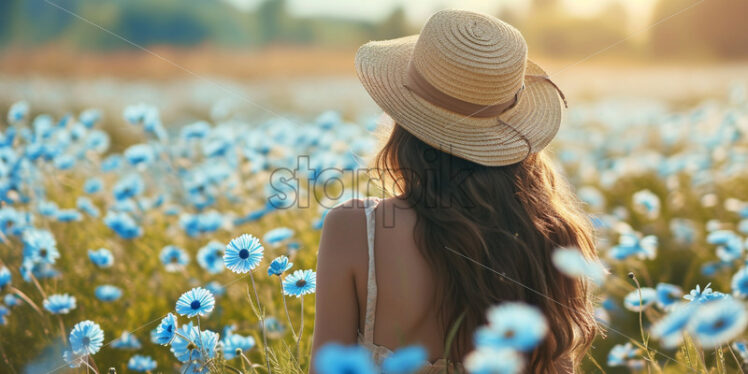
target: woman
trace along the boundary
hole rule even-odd
[[[527,47],[521,34],[511,26],[489,15],[452,10],[435,13],[425,24],[420,35],[366,44],[357,52],[356,65],[359,78],[370,95],[394,122],[389,138],[375,159],[379,176],[392,182],[395,198],[352,200],[330,211],[325,221],[319,250],[317,307],[313,352],[328,342],[365,345],[378,362],[399,347],[416,344],[426,347],[431,363],[423,372],[444,372],[448,366],[462,372],[460,363],[471,349],[473,332],[484,322],[487,308],[505,301],[521,301],[539,307],[548,321],[550,331],[539,347],[526,356],[528,372],[573,372],[597,332],[586,282],[565,277],[552,266],[551,254],[558,247],[578,247],[587,258],[596,258],[590,226],[562,179],[554,171],[542,149],[552,140],[561,122],[565,101],[560,91],[541,68],[527,59]],[[456,332],[450,344],[447,340],[452,328]]]

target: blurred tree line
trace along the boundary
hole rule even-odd
[[[264,0],[252,11],[241,11],[222,0],[49,0],[139,45],[164,45],[189,46],[209,44],[221,47],[260,47],[272,44],[339,46],[354,46],[369,40],[387,39],[419,32],[418,27],[408,23],[403,7],[396,8],[386,17],[378,22],[328,17],[296,17],[289,13],[286,0]],[[748,12],[748,0],[709,0],[650,29],[646,37],[651,43],[635,43],[636,38],[626,39],[631,31],[628,26],[627,13],[620,3],[612,3],[595,17],[574,17],[565,12],[559,0],[533,0],[530,12],[519,14],[504,9],[498,16],[522,30],[535,54],[563,57],[585,55],[618,42],[615,53],[680,57],[707,56],[722,58],[736,58],[748,56],[748,29],[744,20]],[[80,49],[103,50],[132,47],[43,0],[0,0],[0,46],[30,47],[52,44]],[[668,17],[698,0],[658,0],[652,23]]]

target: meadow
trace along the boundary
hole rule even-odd
[[[284,298],[280,282],[294,278],[295,270],[315,270],[318,235],[326,210],[356,192],[334,181],[367,178],[356,173],[375,149],[376,118],[354,119],[331,110],[306,119],[276,117],[260,120],[214,118],[178,127],[162,122],[158,107],[147,104],[122,105],[120,113],[103,112],[93,108],[54,116],[35,111],[33,101],[10,105],[0,137],[0,317],[2,372],[27,373],[106,370],[163,372],[200,371],[302,373],[308,368],[314,313],[314,295],[289,287]],[[605,98],[572,105],[563,128],[549,150],[583,202],[596,228],[600,264],[577,257],[573,251],[558,255],[556,265],[569,276],[586,277],[599,285],[597,315],[604,332],[583,362],[583,372],[741,372],[748,357],[746,342],[748,279],[745,250],[748,233],[748,103],[745,86],[735,85],[721,97],[673,107],[663,100]],[[244,233],[256,237],[263,248],[262,259],[240,272],[223,258],[232,251],[230,242]],[[178,317],[182,329],[191,321],[213,342],[187,342],[181,334],[157,343],[168,312]],[[181,312],[176,302],[197,287],[207,289],[216,301],[198,317]],[[81,338],[72,331],[83,321],[91,321],[102,329],[86,337],[100,342],[89,351],[74,349]],[[278,256],[287,256],[293,267],[279,275],[270,275],[267,268]],[[521,358],[504,365],[471,372],[515,372],[521,365]],[[298,155],[309,155],[309,166],[293,181],[286,180],[299,165]],[[478,347],[478,351],[512,353],[518,348],[505,341],[498,347]],[[110,123],[130,125],[124,140]],[[180,352],[196,350],[187,360]],[[299,207],[299,201],[311,201],[310,207]]]

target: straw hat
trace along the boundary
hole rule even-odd
[[[487,166],[509,165],[524,160],[529,154],[539,151],[548,144],[557,132],[563,116],[565,101],[563,95],[544,70],[527,59],[527,45],[520,32],[510,25],[490,15],[458,10],[444,10],[432,15],[422,29],[420,34],[391,40],[369,42],[358,50],[355,61],[358,76],[368,93],[395,122],[423,141],[450,154]]]

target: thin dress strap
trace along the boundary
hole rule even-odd
[[[380,200],[375,198],[365,199],[366,232],[367,230],[368,262],[367,295],[364,334],[364,343],[369,344],[373,344],[374,336],[374,330],[377,296],[377,291],[376,274],[374,252],[375,220],[375,209]]]

